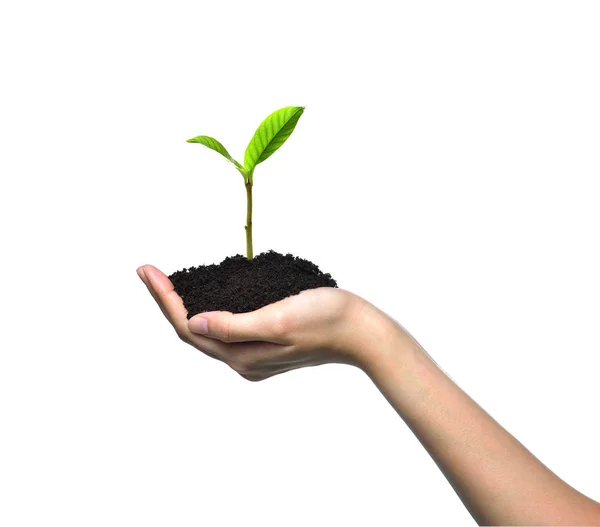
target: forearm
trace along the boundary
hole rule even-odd
[[[583,525],[600,524],[600,505],[569,486],[547,468],[452,381],[402,328],[389,319],[384,322],[380,318],[371,332],[364,369],[430,454],[476,521],[480,524],[561,525]]]

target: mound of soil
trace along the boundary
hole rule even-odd
[[[283,255],[272,250],[258,255],[251,260],[241,255],[228,257],[219,264],[195,267],[178,271],[169,276],[175,290],[181,297],[188,312],[188,319],[201,312],[225,310],[235,313],[249,312],[278,301],[307,289],[322,287],[337,287],[336,281],[328,274],[321,272],[317,266],[311,262],[289,254]]]

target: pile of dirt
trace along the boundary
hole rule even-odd
[[[226,258],[218,265],[209,265],[180,270],[169,276],[176,291],[181,297],[188,312],[188,319],[201,312],[225,310],[235,313],[249,312],[278,301],[307,289],[322,287],[337,287],[336,281],[328,274],[321,272],[317,266],[311,262],[289,254],[283,255],[272,250],[258,255],[250,260],[241,255]]]

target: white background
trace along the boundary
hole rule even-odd
[[[255,172],[255,252],[273,249],[311,259],[346,288],[365,297],[405,325],[452,378],[556,473],[585,494],[600,500],[598,443],[599,280],[600,8],[598,2],[243,2],[63,1],[5,2],[0,10],[1,331],[0,342],[0,524],[9,526],[70,525],[285,526],[470,524],[471,518],[426,452],[362,372],[338,365],[293,372],[254,384],[178,340],[134,271],[149,262],[169,273],[186,266],[217,262],[244,249],[245,192],[239,174],[217,154],[184,140],[201,133],[215,136],[239,159],[260,120],[282,105],[307,106],[290,141]]]

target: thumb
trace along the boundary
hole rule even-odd
[[[226,343],[253,341],[262,341],[278,343],[284,343],[281,339],[280,325],[263,307],[261,309],[252,312],[235,314],[224,311],[205,312],[194,316],[188,322],[188,328],[193,333],[217,339]]]

